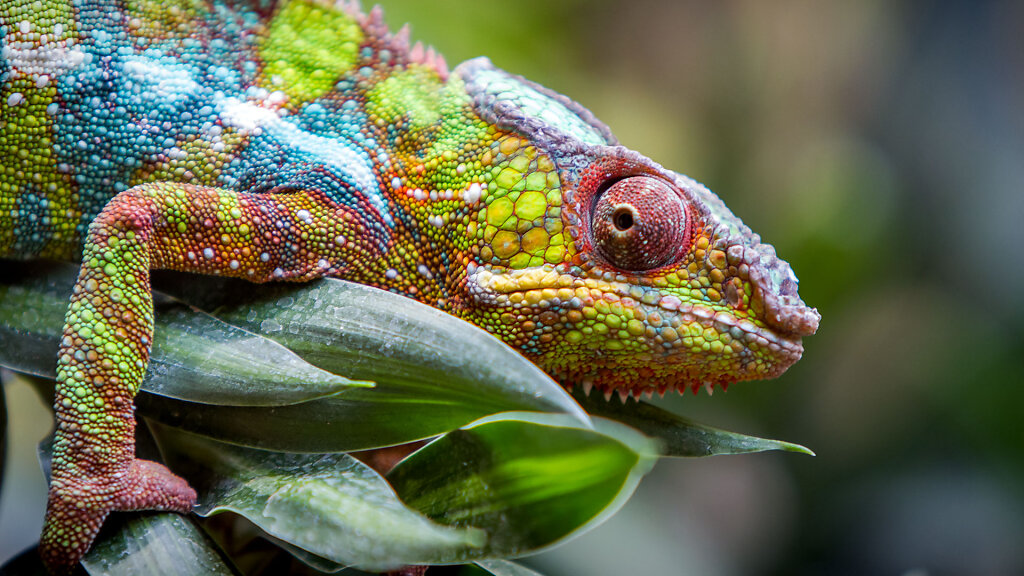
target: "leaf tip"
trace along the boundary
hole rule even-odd
[[[782,449],[786,451],[800,453],[814,457],[816,457],[816,453],[812,450],[804,446],[798,444],[792,443],[782,443],[783,447]]]

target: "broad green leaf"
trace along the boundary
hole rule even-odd
[[[662,442],[662,455],[673,457],[697,457],[758,452],[772,450],[797,452],[814,456],[814,452],[803,446],[783,441],[760,438],[723,430],[701,424],[645,402],[632,402],[622,403],[617,399],[609,401],[598,394],[586,395],[577,389],[573,395],[589,413],[624,423]]]
[[[168,513],[152,513],[148,514],[119,514],[110,516],[93,546],[82,562],[87,572],[93,576],[173,575],[178,576],[234,575],[238,574],[221,555],[217,547],[201,529],[183,515]]]
[[[194,402],[241,406],[269,406],[293,404],[335,394],[352,387],[367,387],[372,383],[352,381],[312,366],[276,342],[230,325],[180,303],[155,295],[156,320],[153,351],[143,386],[149,392]],[[70,264],[28,264],[5,262],[0,280],[0,365],[33,375],[54,378],[57,354],[70,294],[78,271]]]
[[[441,523],[456,526],[474,526],[487,531],[487,542],[481,549],[464,549],[436,558],[433,563],[449,563],[483,559],[512,557],[535,552],[593,527],[618,510],[656,460],[656,444],[622,424],[595,418],[596,429],[581,428],[577,422],[562,415],[533,414],[498,415],[444,435],[402,461],[387,476],[405,503]]]
[[[220,319],[155,294],[159,303],[153,361],[142,391],[159,391],[160,396],[141,394],[136,401],[142,413],[198,433],[239,444],[286,451],[317,452],[349,451],[398,444],[434,436],[494,413],[516,410],[565,412],[586,423],[586,414],[559,385],[519,354],[479,328],[423,304],[375,288],[334,280],[323,280],[308,284],[257,285],[205,277],[159,274],[158,284],[216,312]],[[0,363],[20,370],[52,377],[55,352],[74,266],[4,267],[10,276],[0,284]],[[295,398],[273,399],[278,381],[286,379],[274,370],[288,371],[296,385],[314,381],[309,370],[378,382],[375,388],[350,388],[343,393],[296,404]],[[269,377],[258,375],[256,383],[237,383],[239,363],[232,354],[208,353],[227,344],[212,336],[226,330],[241,355],[273,358],[260,347],[275,340],[297,353],[296,364],[275,361]],[[169,345],[161,333],[185,335],[179,345]],[[211,403],[211,389],[231,397]],[[323,391],[314,385],[310,397]],[[164,371],[162,365],[179,367]]]
[[[453,550],[476,549],[483,543],[483,533],[472,528],[453,528],[437,524],[402,504],[386,481],[367,466],[345,454],[292,454],[262,451],[219,443],[197,436],[158,426],[159,438],[173,468],[187,478],[201,495],[196,512],[204,516],[229,511],[240,514],[274,537],[336,563],[372,570],[388,570],[411,564],[420,564],[437,556],[451,554]]]
[[[353,378],[375,381],[375,389],[349,391],[334,404],[353,403],[343,416],[360,426],[422,428],[416,439],[432,436],[496,412],[520,410],[567,413],[586,423],[586,415],[564,389],[533,364],[486,331],[435,308],[380,289],[334,279],[323,279],[300,285],[277,284],[257,286],[225,278],[203,278],[196,282],[162,285],[177,296],[231,324],[278,341],[315,366]],[[430,422],[439,420],[449,422],[445,428]]]
[[[541,574],[531,569],[516,563],[506,560],[481,560],[474,563],[484,570],[495,576],[542,576]]]

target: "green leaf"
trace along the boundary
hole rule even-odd
[[[814,455],[812,451],[801,445],[777,440],[765,439],[727,431],[696,423],[688,419],[645,402],[635,402],[622,403],[617,400],[606,400],[598,394],[587,396],[577,389],[573,395],[590,414],[600,416],[626,424],[662,442],[662,455],[673,457],[697,457],[732,454],[740,454],[773,450],[779,450]]]
[[[218,549],[205,533],[183,515],[169,513],[154,513],[150,514],[116,514],[108,518],[100,535],[82,562],[87,572],[93,576],[132,576],[140,574],[154,575],[161,574],[188,576],[223,575],[234,575],[238,574],[221,555]]]
[[[596,429],[583,428],[568,416],[535,414],[498,415],[449,433],[404,459],[387,476],[405,503],[441,523],[456,526],[474,526],[487,531],[488,539],[483,548],[462,550],[435,558],[433,563],[449,563],[483,559],[512,557],[538,551],[599,524],[621,507],[656,460],[656,445],[632,429],[612,421],[595,420]]]
[[[474,563],[494,576],[542,576],[541,574],[531,569],[516,563],[506,560],[481,560]]]
[[[454,550],[479,547],[483,543],[484,533],[471,528],[454,528],[438,525],[402,504],[385,480],[364,464],[345,454],[310,455],[268,452],[224,444],[159,426],[155,429],[172,467],[188,479],[201,495],[196,512],[204,516],[229,511],[240,514],[274,537],[336,563],[371,570],[388,570],[411,564],[422,564],[439,555],[449,555]]]
[[[272,284],[257,286],[225,278],[202,278],[199,282],[179,283],[164,288],[227,322],[278,341],[309,362],[328,371],[376,382],[374,390],[352,390],[330,402],[337,405],[352,403],[339,416],[360,426],[401,432],[399,442],[430,437],[494,413],[519,410],[567,413],[586,423],[586,414],[560,385],[510,347],[482,329],[435,308],[377,288],[334,279],[323,279],[300,285]],[[413,437],[407,436],[412,429],[420,429]]]
[[[374,386],[372,382],[352,380],[314,367],[280,344],[229,325],[217,319],[177,303],[167,303],[160,307],[154,332],[154,347],[158,352],[147,370],[147,381],[143,386],[151,393],[200,403],[239,406],[277,406],[295,404],[331,395],[353,387],[368,388]]]
[[[160,396],[141,394],[136,399],[141,413],[190,431],[242,445],[286,451],[317,452],[349,451],[399,444],[434,436],[494,413],[517,410],[564,412],[586,423],[587,416],[574,400],[542,371],[485,331],[436,309],[378,289],[335,280],[322,280],[307,284],[256,285],[216,278],[155,274],[155,283],[217,313],[218,319],[155,293],[157,303],[156,343],[143,392],[158,391]],[[5,263],[6,279],[0,280],[0,365],[52,378],[67,298],[75,273],[74,266],[18,265]],[[376,388],[353,388],[329,397],[317,382],[316,373],[377,382]],[[287,371],[300,395],[275,399],[276,388],[289,377],[278,372]],[[287,346],[290,362],[277,361],[267,347]],[[258,374],[242,374],[257,381],[244,384],[238,374],[249,360]]]
[[[272,406],[293,404],[332,395],[349,388],[372,386],[367,382],[355,382],[312,366],[278,343],[224,323],[208,315],[165,297],[155,296],[156,319],[153,350],[143,386],[149,392],[193,402],[240,406]],[[55,375],[56,358],[71,290],[78,270],[70,264],[13,263],[7,262],[0,277],[0,365],[19,371],[52,379]]]

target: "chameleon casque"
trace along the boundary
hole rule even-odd
[[[196,493],[160,464],[134,459],[133,399],[146,369],[154,323],[149,270],[166,269],[239,277],[256,282],[338,277],[398,292],[468,320],[506,341],[562,383],[621,395],[718,385],[777,376],[802,356],[801,337],[815,333],[820,316],[799,299],[794,273],[704,186],[620,145],[607,127],[573,101],[475,58],[451,70],[433,50],[409,44],[407,27],[392,35],[377,8],[364,14],[356,4],[298,0],[0,0],[0,258],[81,260],[59,355],[52,481],[41,549],[49,568],[60,572],[79,560],[110,510],[191,510]]]

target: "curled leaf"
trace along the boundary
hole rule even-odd
[[[536,414],[497,415],[445,435],[403,460],[387,476],[405,502],[441,523],[456,526],[473,526],[485,530],[489,538],[481,549],[464,549],[436,560],[445,563],[512,557],[534,552],[592,528],[619,509],[654,462],[656,446],[640,434],[618,423],[595,420],[596,429],[584,428],[567,416]]]

